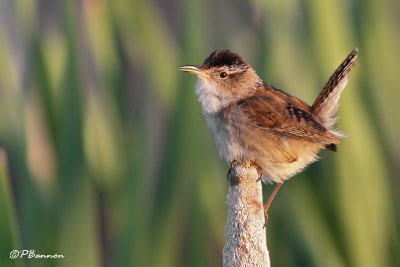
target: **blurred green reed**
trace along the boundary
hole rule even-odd
[[[330,74],[353,47],[360,48],[360,59],[341,100],[339,129],[349,136],[336,153],[322,152],[323,160],[313,165],[285,185],[272,206],[267,232],[272,266],[400,266],[400,143],[399,102],[400,96],[399,55],[400,35],[397,29],[400,5],[395,1],[259,1],[141,1],[115,0],[45,1],[1,0],[0,9],[0,266],[220,266],[224,238],[226,179],[227,166],[219,160],[211,135],[207,129],[194,93],[194,78],[178,72],[179,65],[200,63],[213,49],[229,48],[238,52],[269,82],[311,103]],[[41,254],[62,254],[66,258],[57,260],[9,259],[12,249],[32,249]],[[272,189],[267,184],[265,195]]]

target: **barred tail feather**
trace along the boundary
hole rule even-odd
[[[323,89],[317,98],[314,102],[312,106],[312,111],[321,121],[323,125],[327,128],[331,130],[336,121],[335,114],[338,108],[339,104],[338,102],[341,94],[347,84],[348,80],[348,75],[349,73],[356,63],[358,55],[358,50],[356,47],[347,57],[337,69],[331,76],[325,85]],[[341,135],[340,132],[336,134]]]

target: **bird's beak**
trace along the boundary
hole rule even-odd
[[[204,71],[199,68],[195,66],[185,65],[187,66],[181,66],[179,69],[180,71],[187,72],[197,75],[204,76],[208,76]]]

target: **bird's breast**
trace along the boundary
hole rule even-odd
[[[214,113],[210,113],[204,112],[205,117],[209,128],[213,134],[215,138],[216,145],[220,156],[223,160],[227,161],[228,164],[235,159],[241,159],[243,156],[243,151],[230,126],[226,117],[224,115],[224,111]]]

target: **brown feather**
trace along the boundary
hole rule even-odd
[[[246,98],[239,101],[238,104],[243,112],[248,115],[250,119],[254,122],[254,126],[264,130],[273,132],[278,135],[283,137],[301,140],[306,140],[310,142],[327,145],[333,143],[338,144],[342,141],[331,133],[319,122],[318,117],[294,104],[293,97],[289,100],[265,95],[263,96],[259,95]]]
[[[334,117],[338,107],[338,103],[341,93],[345,87],[348,81],[348,75],[351,70],[354,66],[356,62],[358,54],[358,49],[356,48],[350,53],[342,63],[331,76],[318,96],[314,102],[311,108],[312,113],[319,117],[323,125],[329,129],[334,125],[336,120]]]

